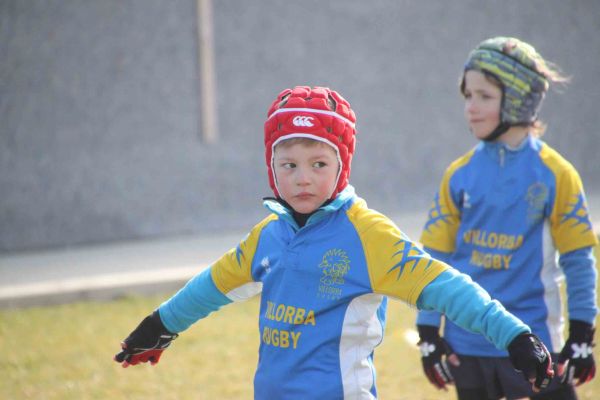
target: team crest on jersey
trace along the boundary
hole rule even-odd
[[[583,193],[580,193],[572,196],[573,201],[568,204],[569,211],[565,213],[560,214],[561,217],[560,224],[566,223],[570,223],[569,226],[573,228],[581,224],[583,229],[580,233],[586,232],[592,229],[591,222],[589,218],[588,212],[585,200]]]
[[[327,299],[339,299],[342,294],[342,287],[345,282],[344,276],[350,271],[350,261],[345,251],[340,249],[330,249],[324,254],[320,263],[318,266],[321,270],[322,274],[320,280],[318,290],[318,296]]]
[[[544,211],[548,198],[549,191],[548,187],[544,184],[540,182],[537,182],[529,186],[525,198],[528,204],[527,215],[527,220],[530,225],[534,224],[544,218]]]

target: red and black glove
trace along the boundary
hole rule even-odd
[[[125,368],[132,365],[149,362],[154,365],[159,362],[162,353],[178,335],[170,332],[166,329],[161,320],[158,311],[154,311],[151,315],[147,316],[136,328],[121,344],[122,350],[114,356],[114,360],[119,363]]]
[[[509,357],[511,362],[516,370],[522,372],[526,380],[533,384],[532,388],[535,393],[547,387],[554,375],[551,356],[543,342],[535,335],[530,333],[522,333],[515,338],[508,346]]]
[[[417,325],[420,340],[418,343],[422,357],[421,358],[424,372],[428,379],[436,388],[447,390],[446,385],[455,383],[447,365],[447,361],[456,366],[459,366],[459,359],[450,346],[443,338],[439,336],[439,328],[434,326],[422,325]]]
[[[558,358],[558,372],[561,377],[561,381],[578,386],[589,381],[594,378],[596,369],[595,362],[592,351],[594,346],[593,339],[595,330],[592,325],[582,321],[574,320],[570,320],[569,327],[569,336]]]

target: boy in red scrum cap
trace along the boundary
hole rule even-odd
[[[256,225],[240,243],[191,280],[176,294],[143,320],[123,342],[115,360],[125,367],[145,362],[157,363],[163,351],[179,333],[221,306],[260,294],[259,333],[260,337],[259,360],[254,381],[254,398],[259,399],[373,399],[377,397],[373,359],[374,348],[383,340],[387,298],[398,299],[418,308],[441,311],[460,326],[483,335],[500,348],[508,348],[515,366],[536,389],[544,386],[553,374],[551,358],[544,345],[521,321],[509,313],[480,287],[448,265],[433,259],[407,237],[386,217],[370,209],[349,184],[350,167],[355,148],[355,116],[348,102],[336,92],[327,88],[298,86],[281,92],[270,108],[264,127],[264,136],[269,183],[276,197],[263,201],[270,215]]]

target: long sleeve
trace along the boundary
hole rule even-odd
[[[418,325],[427,325],[432,326],[439,327],[441,323],[441,314],[437,311],[419,310],[417,314],[416,323]],[[424,250],[430,254],[434,258],[449,264],[451,253],[442,252],[424,246]]]
[[[162,322],[169,331],[173,333],[178,333],[185,330],[192,324],[200,319],[204,318],[212,312],[229,303],[232,301],[218,290],[213,281],[211,276],[210,267],[194,277],[170,299],[160,305],[159,312]]]
[[[170,332],[177,333],[182,331],[198,320],[204,318],[212,312],[233,301],[243,301],[252,297],[262,291],[262,283],[253,281],[252,272],[252,264],[261,232],[275,217],[270,215],[257,224],[250,232],[238,245],[227,252],[216,261],[210,267],[193,278],[177,293],[158,308],[163,323]]]
[[[509,343],[520,333],[531,332],[530,328],[519,319],[510,313],[496,300],[492,300],[487,292],[477,284],[472,281],[470,277],[453,269],[449,269],[443,272],[424,288],[417,302],[417,308],[427,310],[435,310],[442,313],[454,323],[467,330],[482,334],[499,349],[506,349]]]
[[[559,263],[565,274],[567,285],[566,284],[568,304],[569,319],[578,320],[593,324],[597,313],[596,294],[597,271],[595,266],[596,262],[592,247],[587,247],[566,253],[560,255]]]

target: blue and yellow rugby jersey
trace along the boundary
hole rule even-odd
[[[556,250],[561,254],[561,264],[567,277],[570,318],[593,323],[596,314],[595,293],[596,273],[590,247],[597,243],[588,214],[582,183],[574,167],[554,150],[540,140],[529,136],[518,149],[509,149],[505,144],[483,142],[450,165],[445,173],[431,209],[420,242],[436,256],[470,276],[511,312],[525,322],[546,344],[551,352],[559,352],[563,344],[561,306],[559,287],[563,275],[556,261]],[[444,335],[457,353],[478,356],[506,356],[506,352],[496,349],[481,337],[466,331],[447,321]],[[417,320],[418,324],[435,325],[439,324],[439,315],[420,312]]]
[[[435,260],[409,240],[388,218],[367,208],[366,203],[355,195],[352,187],[348,186],[334,201],[311,216],[304,227],[299,228],[287,209],[275,201],[264,202],[272,214],[255,226],[241,243],[218,260],[207,270],[195,277],[173,297],[160,306],[159,311],[162,321],[171,332],[180,332],[219,307],[233,301],[240,301],[261,293],[259,324],[260,341],[259,358],[254,384],[255,399],[303,399],[312,398],[335,399],[376,399],[375,375],[373,351],[383,338],[387,296],[392,297],[413,305],[441,310],[485,326],[491,339],[504,346],[519,333],[528,330],[520,322],[506,316],[503,308],[489,300],[489,296],[445,264]],[[470,328],[480,329],[472,322],[467,322]],[[451,295],[450,286],[461,295]]]

